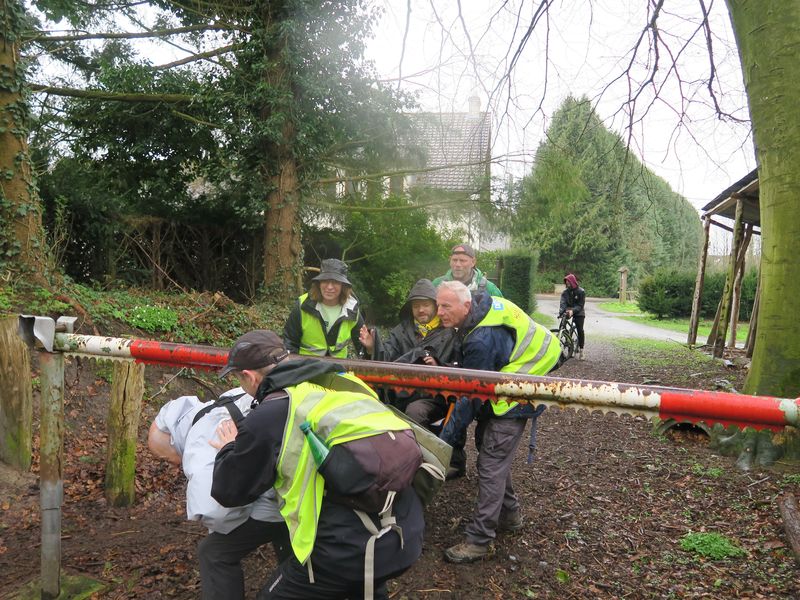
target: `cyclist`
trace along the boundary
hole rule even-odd
[[[564,281],[566,288],[561,295],[560,302],[559,317],[565,314],[573,319],[578,335],[578,347],[577,352],[579,360],[584,360],[584,347],[585,337],[584,332],[585,310],[585,290],[578,285],[578,280],[574,274],[570,273],[565,276]]]

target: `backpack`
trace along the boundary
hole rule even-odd
[[[334,502],[369,513],[383,512],[390,505],[395,493],[405,490],[413,483],[416,473],[423,461],[422,454],[411,429],[396,431],[390,431],[334,445],[323,463],[318,467],[318,471],[325,480],[327,497]]]

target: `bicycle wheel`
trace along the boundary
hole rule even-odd
[[[570,334],[567,330],[563,329],[559,330],[558,337],[561,347],[562,354],[565,360],[573,357],[575,352],[576,346]]]
[[[574,351],[575,352],[577,352],[579,347],[579,339],[578,335],[577,328],[573,325],[570,330],[571,334],[571,338]]]

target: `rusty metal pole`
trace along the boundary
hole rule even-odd
[[[61,508],[63,501],[63,471],[64,385],[64,355],[60,352],[50,352],[42,351],[40,355],[41,381],[40,484],[41,522],[41,597],[48,600],[57,598],[60,593],[61,525]]]

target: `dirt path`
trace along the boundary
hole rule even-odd
[[[785,492],[800,496],[800,484],[775,470],[744,473],[733,468],[732,459],[713,455],[702,436],[658,437],[644,419],[548,409],[540,419],[535,463],[526,465],[526,447],[520,448],[512,471],[526,523],[522,531],[498,536],[490,558],[473,565],[453,565],[443,561],[443,550],[459,541],[472,510],[477,487],[473,439],[468,441],[468,476],[448,483],[427,510],[424,554],[414,567],[390,585],[391,600],[582,599],[654,598],[777,599],[800,598],[800,572],[784,535],[777,500]],[[66,572],[86,574],[108,583],[99,599],[190,599],[199,597],[196,546],[204,533],[198,525],[184,521],[184,479],[175,469],[153,459],[144,447],[145,432],[160,403],[187,390],[173,387],[146,406],[142,417],[137,463],[137,505],[129,509],[108,508],[102,493],[108,383],[94,375],[94,363],[71,360],[67,375],[65,498],[63,513],[62,564]],[[39,521],[38,488],[32,477],[0,482],[0,598],[9,598],[20,583],[36,577],[39,570]],[[567,377],[638,382],[657,376],[664,385],[687,385],[688,371],[637,362],[595,332],[590,339],[588,360],[567,362],[558,374]],[[718,533],[738,546],[743,556],[719,559],[705,558],[682,548],[686,534],[699,532]],[[262,549],[246,561],[248,598],[252,598],[275,563],[271,550]],[[711,387],[716,376],[733,377],[722,365],[709,364],[695,385]],[[157,390],[175,373],[148,368],[148,389]]]
[[[687,334],[649,326],[621,318],[618,314],[605,311],[599,307],[600,303],[608,301],[609,299],[587,298],[586,305],[586,319],[584,325],[587,342],[591,351],[591,340],[598,337],[610,338],[619,337],[636,337],[660,340],[666,340],[686,343]],[[560,296],[541,294],[537,297],[537,311],[554,316],[558,313]],[[704,343],[706,338],[698,338],[698,343]]]

